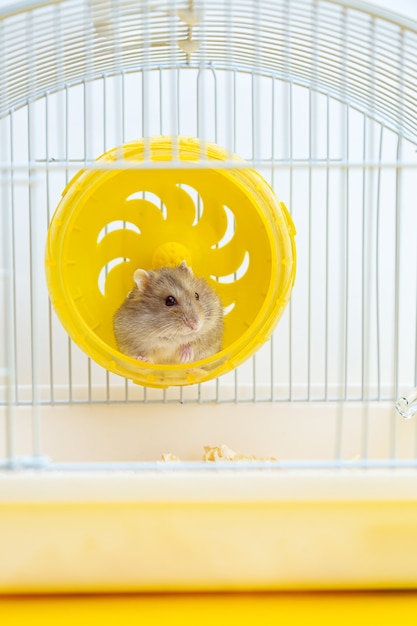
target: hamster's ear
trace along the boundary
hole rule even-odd
[[[146,270],[142,269],[137,269],[134,273],[133,277],[136,284],[139,290],[140,291],[144,291],[146,288],[148,284],[149,278],[149,274]]]
[[[193,274],[193,273],[192,269],[188,266],[186,261],[184,259],[180,265],[180,267],[186,269],[192,276]]]

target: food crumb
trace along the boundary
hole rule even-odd
[[[167,462],[180,461],[181,459],[173,454],[171,453],[165,453],[167,454],[162,454],[162,461]]]
[[[236,452],[226,445],[222,444],[223,445],[212,447],[208,446],[204,446],[204,452],[203,460],[211,462],[220,461],[258,461],[256,460],[265,461],[274,461],[278,460],[274,457],[261,458],[254,455],[249,456],[241,454]]]
[[[265,458],[254,456],[256,455],[249,456],[238,453],[225,444],[221,444],[220,446],[204,446],[204,452],[202,460],[206,462],[227,461],[277,461],[277,457],[265,457]],[[177,461],[181,461],[180,458],[171,453],[162,454],[162,461],[166,462]]]

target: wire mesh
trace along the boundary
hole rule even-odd
[[[1,269],[0,400],[5,408],[4,458],[15,457],[14,411],[28,405],[33,423],[30,448],[34,457],[42,458],[42,407],[59,405],[195,403],[255,403],[339,402],[333,458],[342,458],[344,403],[390,401],[417,384],[417,252],[416,172],[417,116],[417,26],[392,15],[372,13],[365,3],[324,0],[167,1],[57,0],[31,3],[0,9],[0,158],[2,262]],[[215,381],[183,388],[146,389],[109,373],[90,360],[69,339],[51,309],[44,278],[43,249],[50,218],[68,181],[79,169],[101,167],[94,159],[106,150],[136,138],[164,134],[191,136],[222,145],[259,170],[289,208],[297,227],[298,271],[291,303],[272,338],[250,361]],[[362,438],[362,459],[369,446],[365,408]],[[395,429],[393,425],[391,458],[395,458]],[[224,167],[243,167],[234,161],[225,161]],[[203,147],[201,162],[194,165],[206,167]],[[185,166],[174,160],[172,167]]]

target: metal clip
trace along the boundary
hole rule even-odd
[[[412,418],[417,412],[417,386],[410,393],[405,396],[398,399],[396,403],[396,408],[399,413],[403,418],[408,419]]]

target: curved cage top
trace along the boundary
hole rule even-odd
[[[341,0],[218,0],[203,1],[183,0],[42,0],[22,3],[0,10],[0,117],[46,93],[56,91],[78,82],[113,74],[159,68],[212,66],[229,70],[270,74],[296,84],[306,85],[350,104],[412,141],[417,142],[417,23],[357,1],[348,3]]]

